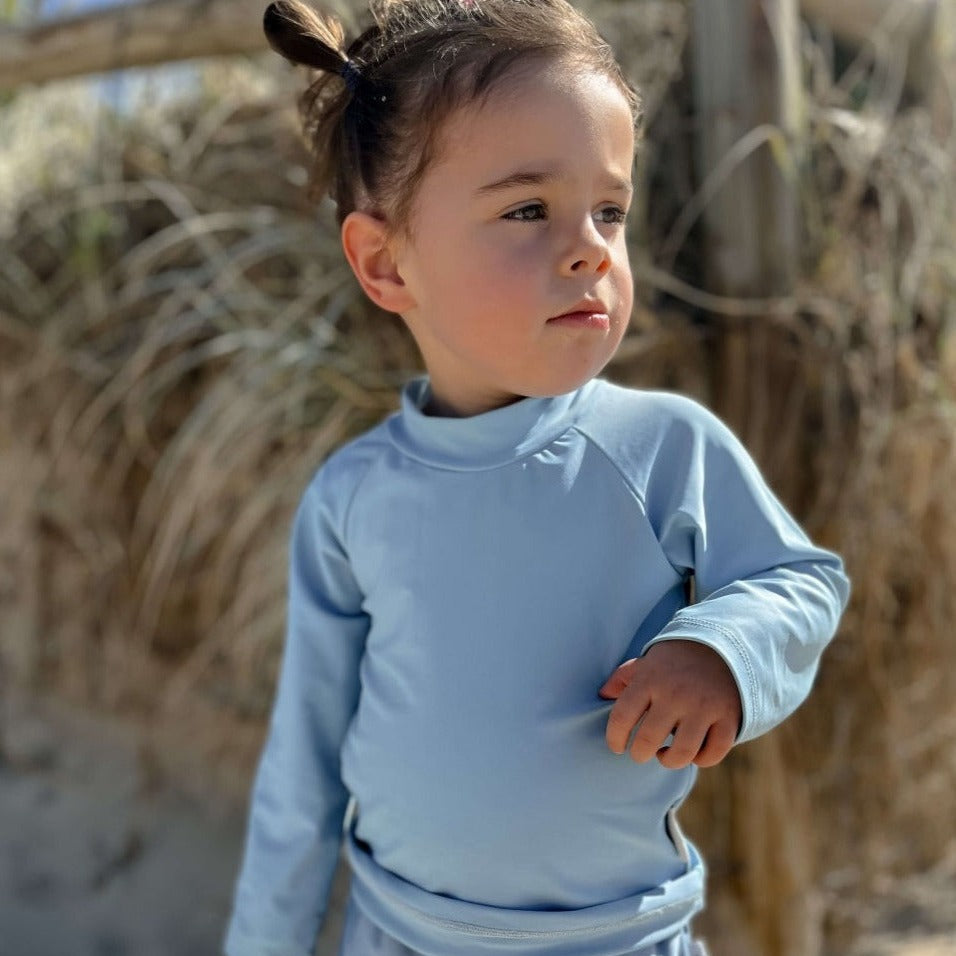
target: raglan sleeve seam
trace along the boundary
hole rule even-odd
[[[349,529],[355,504],[362,489],[372,473],[380,455],[380,448],[374,447],[368,450],[368,459],[365,463],[364,470],[354,483],[342,508],[342,515],[340,524],[340,544],[345,548],[350,537]]]
[[[663,558],[678,576],[683,579],[688,578],[688,569],[679,565],[675,564],[660,541],[657,531],[653,528],[648,511],[646,496],[646,492],[642,491],[612,454],[604,446],[584,425],[578,423],[575,428],[591,446],[595,448],[616,474],[635,499],[652,530]]]

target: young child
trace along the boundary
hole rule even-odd
[[[849,588],[838,557],[814,546],[771,494],[741,446],[711,414],[681,396],[624,389],[596,379],[622,339],[631,312],[632,286],[624,234],[640,102],[594,27],[563,0],[378,0],[372,26],[346,48],[340,26],[296,0],[271,4],[265,31],[279,53],[321,71],[303,102],[316,156],[314,182],[336,199],[345,254],[363,289],[381,308],[401,315],[419,346],[428,374],[406,387],[399,412],[328,459],[305,492],[293,530],[287,640],[272,721],[253,792],[247,844],[225,948],[229,956],[305,956],[313,950],[343,835],[353,880],[341,954],[395,956],[692,954],[689,921],[703,905],[703,866],[674,819],[700,768],[717,764],[733,745],[769,730],[804,700]]]

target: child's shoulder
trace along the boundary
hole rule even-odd
[[[318,496],[326,500],[351,499],[368,473],[389,447],[386,419],[367,431],[351,439],[330,453],[314,472],[303,497]]]
[[[584,409],[579,422],[583,430],[613,442],[621,442],[631,448],[637,443],[657,443],[675,440],[701,439],[720,442],[733,439],[729,429],[710,411],[692,398],[677,393],[627,387],[600,380],[595,382],[591,398]]]
[[[639,496],[644,497],[654,489],[672,489],[689,481],[696,482],[706,475],[731,478],[734,474],[754,473],[754,465],[740,442],[719,418],[695,400],[675,393],[628,388],[601,381],[595,384],[590,401],[578,420],[578,430],[602,452]]]

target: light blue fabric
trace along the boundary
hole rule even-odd
[[[348,901],[342,938],[338,956],[424,956],[389,936],[366,917],[357,904],[354,896],[350,896]],[[693,940],[687,928],[669,939],[640,950],[627,949],[607,952],[603,956],[678,956],[707,956],[706,948],[701,942]]]
[[[742,447],[710,413],[678,395],[627,390],[597,380],[568,395],[528,400],[468,419],[442,419],[422,415],[428,382],[419,379],[405,390],[401,411],[331,457],[315,476],[299,507],[292,540],[288,634],[270,731],[254,786],[245,854],[226,945],[229,956],[307,956],[323,915],[350,797],[357,808],[346,840],[362,910],[390,936],[428,956],[541,953],[604,956],[625,940],[633,952],[678,934],[703,903],[703,868],[671,817],[693,784],[695,769],[666,770],[656,760],[640,766],[607,750],[603,734],[610,706],[596,692],[616,666],[661,639],[688,638],[714,647],[735,674],[743,705],[742,741],[769,730],[804,700],[847,597],[848,585],[838,557],[813,545],[771,494]],[[695,577],[698,603],[685,608],[688,576]]]

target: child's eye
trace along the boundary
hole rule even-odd
[[[624,223],[626,219],[626,210],[616,206],[608,206],[601,209],[596,213],[596,217],[601,224],[615,224],[619,225]]]
[[[525,222],[542,221],[547,218],[547,214],[545,206],[541,203],[530,203],[510,211],[502,216],[503,219]]]

